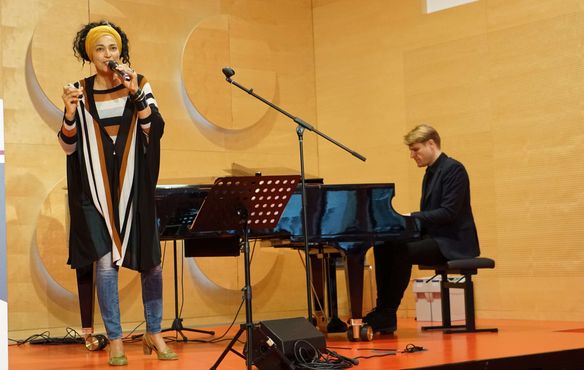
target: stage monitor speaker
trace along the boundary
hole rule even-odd
[[[326,343],[324,335],[320,332],[305,318],[301,317],[291,318],[261,321],[254,326],[253,337],[253,362],[259,370],[292,370],[296,368],[293,364],[297,362],[297,354],[307,361],[318,358],[320,354],[324,352],[326,348]]]

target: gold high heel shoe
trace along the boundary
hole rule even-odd
[[[111,351],[110,349],[108,363],[111,366],[124,366],[128,364],[128,362],[127,358],[124,353],[122,353],[117,356],[113,356]]]
[[[168,348],[164,351],[159,351],[154,344],[149,334],[145,333],[143,336],[143,350],[144,354],[150,355],[154,349],[159,360],[177,360],[179,356]]]
[[[123,366],[128,364],[128,361],[126,356],[124,355],[126,354],[121,354],[121,356],[110,356],[108,362],[109,365],[112,366]]]
[[[113,345],[113,343],[118,341],[110,341],[110,342],[106,349],[107,349],[108,355],[108,364],[111,366],[123,366],[128,364],[128,362],[127,357],[126,357],[122,347],[120,347],[117,345]],[[112,352],[112,346],[116,348],[116,352]],[[121,343],[121,340],[119,340],[119,343]],[[122,349],[122,351],[119,351],[119,349]]]

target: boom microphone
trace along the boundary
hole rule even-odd
[[[224,67],[222,70],[222,71],[225,76],[227,81],[231,82],[231,78],[235,73],[235,71],[230,67]]]
[[[108,67],[126,81],[130,81],[131,80],[131,76],[124,71],[121,71],[117,69],[118,65],[119,65],[116,61],[112,60],[109,60],[107,63]]]

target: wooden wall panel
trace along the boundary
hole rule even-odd
[[[581,1],[559,1],[485,0],[428,15],[423,14],[420,1],[400,2],[369,1],[365,7],[349,0],[315,0],[314,5],[317,108],[320,127],[330,127],[337,135],[358,138],[355,143],[366,147],[375,163],[372,168],[351,166],[349,171],[341,171],[342,154],[320,148],[321,171],[349,181],[371,178],[371,174],[397,182],[398,195],[394,201],[402,212],[418,209],[422,172],[415,167],[400,139],[409,128],[423,122],[432,124],[443,134],[443,151],[464,162],[471,177],[472,201],[483,253],[497,259],[497,270],[481,273],[477,280],[479,317],[565,319],[583,319],[581,284],[583,280],[581,181],[583,172],[577,158],[582,148],[583,61],[582,54],[584,8]],[[335,125],[331,122],[346,122],[361,118],[366,122],[355,135],[353,124]],[[413,301],[406,296],[402,314],[414,315]],[[383,103],[384,110],[364,109],[371,102]]]
[[[250,1],[210,0],[202,1],[172,0],[162,3],[155,1],[82,2],[65,0],[20,2],[8,0],[1,3],[2,21],[2,51],[12,56],[3,60],[1,87],[5,94],[9,302],[11,337],[21,337],[32,331],[80,326],[74,271],[67,266],[67,217],[65,175],[65,156],[55,138],[62,114],[61,89],[64,84],[91,75],[92,68],[74,59],[71,48],[73,37],[81,25],[91,20],[107,19],[120,25],[128,33],[132,66],[150,80],[166,125],[162,146],[161,183],[209,183],[219,176],[249,174],[259,170],[266,174],[297,173],[299,168],[295,124],[239,89],[226,83],[220,68],[231,65],[236,71],[235,80],[309,121],[316,120],[311,4],[306,0]],[[231,322],[242,297],[243,271],[242,258],[182,259],[182,247],[179,242],[179,274],[184,280],[184,304],[182,312],[186,327]],[[296,252],[258,246],[254,252],[253,274],[255,319],[305,315],[306,310],[303,266]],[[143,320],[138,274],[123,270],[120,280],[123,328],[129,331]],[[172,243],[163,243],[164,255],[164,327],[170,326],[174,313]],[[305,147],[308,174],[318,176],[316,138],[307,137]],[[219,30],[222,44],[208,34],[214,29]],[[193,114],[193,107],[205,107],[202,115]],[[224,20],[225,27],[214,27],[218,20]],[[96,322],[98,330],[103,330],[97,313]]]

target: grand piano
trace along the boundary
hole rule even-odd
[[[362,317],[363,281],[365,255],[370,247],[389,241],[411,240],[419,238],[419,227],[413,218],[400,215],[393,208],[391,202],[395,194],[395,186],[391,183],[367,184],[343,184],[330,185],[319,183],[306,183],[307,218],[309,247],[312,251],[325,253],[328,257],[323,270],[315,258],[319,253],[312,253],[313,281],[318,298],[323,301],[323,289],[321,277],[328,276],[329,286],[327,291],[335,293],[334,272],[328,274],[335,264],[335,257],[342,258],[345,271],[352,322],[360,323]],[[193,232],[189,229],[211,187],[210,185],[169,185],[157,187],[156,196],[160,235],[162,240],[185,240],[185,256],[228,256],[238,255],[240,247],[238,230],[220,230],[202,233]],[[271,229],[251,231],[250,238],[263,239],[270,239],[274,247],[304,248],[304,236],[303,232],[301,191],[300,185],[290,198],[276,227]],[[336,299],[329,294],[329,312],[333,301],[331,316],[336,320]]]

